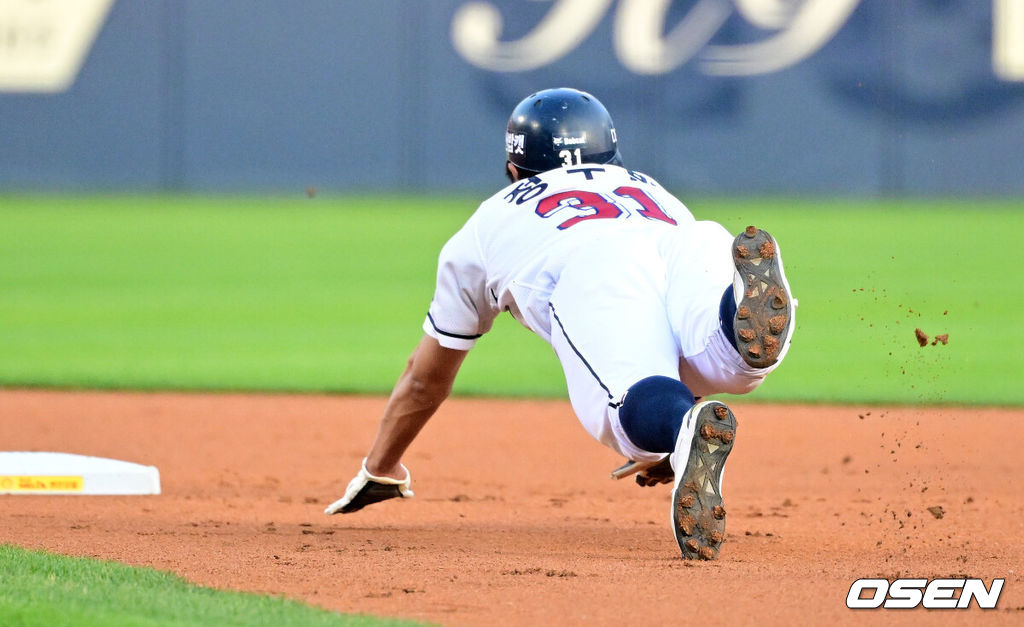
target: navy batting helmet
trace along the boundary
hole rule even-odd
[[[576,165],[584,163],[621,165],[615,128],[610,115],[603,105],[589,93],[569,88],[558,88],[536,92],[519,103],[513,111],[508,122],[506,136],[507,160],[528,176],[567,165]]]

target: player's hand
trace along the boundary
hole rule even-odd
[[[384,477],[378,477],[371,474],[366,470],[366,460],[364,459],[359,473],[351,480],[343,497],[333,503],[325,509],[325,514],[350,513],[355,512],[368,505],[393,498],[410,498],[414,495],[410,488],[411,476],[407,468],[401,465],[406,474],[404,479],[400,480]]]
[[[611,475],[613,479],[622,479],[634,474],[636,482],[640,487],[649,487],[674,482],[674,474],[668,456],[658,461],[650,461],[640,462],[629,460],[622,466],[613,471]]]
[[[636,483],[642,487],[650,487],[662,484],[674,483],[674,473],[667,459],[663,462],[638,472],[635,477]]]

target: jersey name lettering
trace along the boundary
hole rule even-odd
[[[539,177],[533,176],[522,181],[507,194],[502,198],[509,202],[514,202],[518,205],[522,204],[542,194],[547,189],[548,184],[542,181]]]
[[[586,178],[588,180],[593,180],[595,172],[605,172],[604,168],[596,167],[586,167],[582,168],[578,168],[565,171],[569,174],[578,174],[582,173]]]

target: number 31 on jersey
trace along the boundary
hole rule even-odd
[[[535,212],[539,217],[548,218],[565,209],[590,212],[567,219],[558,226],[558,230],[564,230],[586,220],[618,218],[626,212],[620,201],[608,199],[597,193],[581,190],[572,190],[553,194],[542,199],[538,202]],[[628,186],[620,186],[612,192],[620,198],[634,200],[640,207],[638,213],[646,219],[657,220],[673,225],[678,223],[666,214],[652,198],[640,188]]]

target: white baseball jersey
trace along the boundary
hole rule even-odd
[[[615,166],[587,164],[568,166],[513,183],[482,203],[464,226],[447,242],[440,255],[436,289],[423,329],[443,346],[468,351],[502,311],[507,311],[525,326],[552,344],[564,368],[573,408],[587,430],[599,440],[632,459],[649,459],[651,454],[635,449],[621,430],[617,417],[618,402],[628,387],[647,376],[664,375],[683,380],[697,396],[720,392],[742,393],[753,389],[769,370],[749,369],[721,332],[718,317],[720,298],[733,279],[732,236],[716,223],[696,221],[687,208],[648,175]]]

